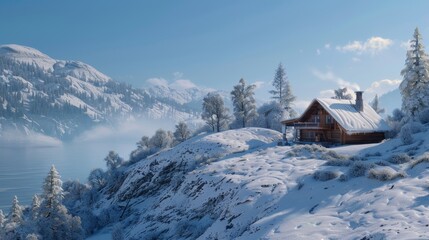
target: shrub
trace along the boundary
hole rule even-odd
[[[401,164],[406,163],[411,161],[411,157],[409,156],[405,153],[401,153],[397,154],[393,154],[387,161],[394,164]]]
[[[355,161],[350,167],[348,173],[349,176],[352,177],[357,177],[364,176],[368,170],[374,167],[375,165],[371,163],[367,163],[360,161]]]
[[[410,125],[407,124],[402,127],[400,133],[400,138],[402,142],[404,145],[408,145],[412,143],[413,142],[412,131]]]
[[[338,177],[339,177],[340,173],[336,171],[317,171],[313,173],[313,178],[318,181],[326,181],[334,179]]]
[[[346,159],[340,158],[336,158],[338,159],[333,159],[329,160],[324,164],[327,166],[349,166],[351,163],[351,161]]]
[[[370,169],[368,173],[368,178],[373,179],[375,179],[381,181],[387,181],[395,179],[401,177],[405,177],[405,174],[403,173],[399,173],[397,172],[391,168],[387,167],[380,169]]]
[[[341,174],[339,178],[339,181],[343,182],[348,181],[349,177],[345,174]]]

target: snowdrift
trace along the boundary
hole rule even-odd
[[[280,133],[265,129],[247,128],[208,135],[199,136],[170,149],[152,156],[130,167],[125,180],[119,190],[111,198],[100,203],[100,210],[114,206],[124,209],[124,215],[120,222],[128,239],[317,239],[402,239],[429,238],[429,198],[427,187],[429,160],[421,160],[421,156],[429,149],[429,140],[424,133],[416,136],[413,145],[404,146],[397,140],[388,141],[382,144],[342,147],[338,150],[341,154],[317,146],[275,146],[281,137]],[[399,151],[411,155],[409,161],[388,162]],[[362,175],[354,175],[349,172],[361,162],[369,166]],[[386,173],[401,172],[405,175],[389,179],[376,178]],[[341,164],[332,164],[336,159]],[[419,164],[412,164],[419,159]]]

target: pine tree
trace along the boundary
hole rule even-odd
[[[6,220],[5,216],[2,210],[0,210],[0,232],[1,230],[4,226],[4,224]]]
[[[229,113],[229,109],[225,107],[224,102],[222,98],[219,94],[215,93],[209,93],[203,100],[203,108],[202,119],[206,121],[207,124],[211,127],[213,131],[219,132],[225,127],[226,127],[230,119]]]
[[[274,89],[269,92],[273,95],[272,98],[277,100],[283,108],[287,110],[290,114],[291,116],[297,114],[292,110],[292,105],[296,98],[293,94],[284,68],[282,64],[280,63],[276,71],[273,83]]]
[[[400,85],[400,89],[402,97],[402,109],[405,113],[413,118],[419,115],[420,112],[429,107],[429,62],[428,57],[424,50],[421,36],[418,29],[416,27],[411,43],[410,50],[407,51],[407,57],[405,63],[405,68],[401,71],[401,75],[403,75],[403,80]]]
[[[14,197],[13,201],[9,218],[9,221],[17,224],[21,224],[23,220],[23,214],[21,206],[20,207],[19,202],[17,196],[14,196]]]
[[[379,105],[379,99],[377,93],[371,103],[371,107],[379,114],[381,114],[385,112],[385,109],[384,108],[380,108]]]
[[[83,239],[83,235],[76,237],[72,232],[80,229],[73,229],[73,217],[67,213],[67,208],[61,203],[64,197],[64,193],[62,187],[62,182],[58,172],[53,165],[45,180],[43,187],[43,195],[42,193],[43,200],[40,206],[40,211],[38,221],[39,230],[44,239],[50,240],[57,239]]]
[[[40,206],[40,197],[39,199],[38,195],[34,195],[32,200],[31,211],[32,216],[31,216],[33,221],[37,219],[39,214]]]
[[[255,85],[246,85],[245,79],[240,79],[239,84],[234,86],[234,88],[231,92],[231,99],[233,103],[235,120],[241,127],[245,127],[250,121],[257,117],[256,106],[254,97],[254,93]]]

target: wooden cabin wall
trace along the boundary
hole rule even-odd
[[[354,144],[371,143],[375,143],[380,142],[385,139],[385,134],[383,133],[377,132],[379,133],[364,133],[348,135],[345,135],[345,138],[344,143],[347,144]]]

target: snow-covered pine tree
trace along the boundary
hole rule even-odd
[[[5,216],[2,210],[0,208],[0,229],[4,227],[4,223],[6,220]]]
[[[31,210],[31,216],[33,221],[35,221],[38,217],[40,208],[40,204],[41,202],[39,197],[36,193],[33,197],[32,201]]]
[[[400,89],[402,97],[402,110],[413,119],[418,116],[420,112],[429,107],[429,62],[427,54],[425,53],[421,35],[416,27],[413,37],[411,41],[410,50],[407,51],[407,55],[405,63],[405,68],[400,72],[403,77],[403,80],[400,85]]]
[[[381,114],[385,112],[385,109],[380,107],[379,104],[379,99],[377,93],[371,103],[371,107],[379,114]]]
[[[14,196],[10,213],[9,218],[9,222],[18,223],[16,224],[21,224],[23,220],[23,214],[21,206],[20,207],[19,202],[17,196]]]
[[[256,106],[254,97],[254,93],[255,85],[246,85],[245,79],[241,78],[238,85],[235,85],[233,91],[231,91],[231,99],[233,103],[234,110],[235,122],[241,127],[246,127],[248,124],[250,122],[257,117]]]
[[[283,108],[287,110],[288,111],[290,116],[293,117],[297,114],[296,113],[292,108],[292,105],[296,98],[293,94],[284,68],[281,62],[276,70],[276,71],[273,83],[274,90],[269,91],[273,95],[272,98],[277,100]]]
[[[83,233],[76,236],[72,231],[77,231],[82,232],[81,227],[78,229],[74,226],[73,217],[67,213],[67,208],[61,203],[64,197],[64,193],[62,187],[62,182],[58,172],[53,165],[45,180],[43,187],[43,195],[42,193],[43,200],[40,206],[40,211],[38,221],[39,232],[43,237],[43,239],[51,240],[58,239],[83,239]]]
[[[191,133],[186,123],[181,121],[175,126],[176,130],[175,129],[174,136],[175,140],[179,143],[183,142],[191,137]]]
[[[219,132],[228,125],[230,118],[229,113],[229,109],[225,107],[224,102],[222,98],[219,94],[215,93],[208,93],[203,100],[203,108],[202,119],[206,121],[207,124],[211,127],[213,131]]]

